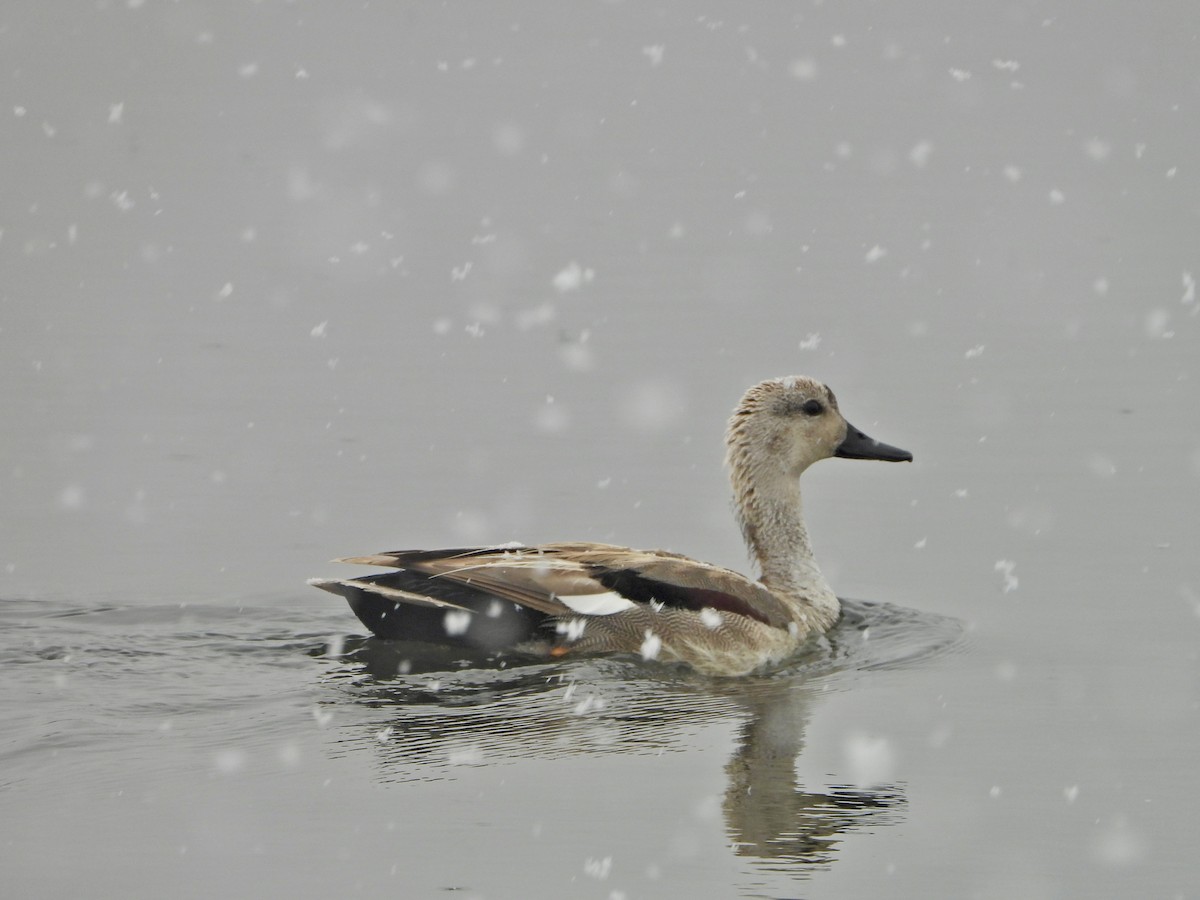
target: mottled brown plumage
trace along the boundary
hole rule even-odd
[[[825,631],[838,619],[840,604],[816,564],[801,513],[799,477],[813,462],[833,456],[896,461],[912,460],[909,453],[874,441],[844,421],[831,390],[814,379],[796,376],[762,382],[745,393],[728,424],[727,455],[736,513],[748,546],[763,575],[756,581],[734,571],[665,551],[639,550],[607,544],[575,542],[426,551],[395,551],[339,561],[392,568],[394,572],[346,580],[312,580],[313,585],[347,597],[356,613],[377,636],[462,643],[489,650],[510,649],[537,656],[635,652],[648,659],[682,662],[709,674],[739,675],[788,657],[810,636]]]

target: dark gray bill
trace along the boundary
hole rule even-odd
[[[853,426],[847,423],[847,436],[835,451],[835,456],[854,459],[867,459],[889,461],[900,461],[911,462],[913,457],[910,452],[875,440]]]

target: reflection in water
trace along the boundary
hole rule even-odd
[[[834,846],[842,834],[856,826],[896,822],[896,811],[905,803],[901,789],[889,785],[860,789],[837,785],[823,792],[807,792],[797,785],[795,763],[803,749],[803,738],[814,693],[801,682],[773,681],[759,683],[743,697],[748,714],[742,725],[736,750],[726,767],[728,783],[723,807],[728,834],[739,855],[811,867],[832,863]]]
[[[735,718],[741,722],[734,751],[725,768],[727,777],[723,808],[726,831],[735,851],[765,867],[798,874],[831,864],[840,837],[856,827],[897,822],[906,799],[900,786],[833,786],[812,792],[797,784],[796,767],[814,700],[831,677],[859,670],[910,664],[957,644],[961,632],[957,622],[884,605],[849,603],[840,626],[789,667],[758,678],[712,679],[681,670],[612,658],[553,664],[511,665],[516,661],[492,660],[490,668],[463,668],[437,648],[359,638],[345,648],[349,664],[341,673],[353,702],[396,711],[386,722],[361,729],[342,743],[346,750],[373,748],[385,780],[451,779],[459,766],[564,754],[655,753],[683,749],[701,726]]]

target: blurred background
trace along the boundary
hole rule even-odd
[[[673,548],[741,565],[720,468],[724,419],[745,386],[775,374],[810,373],[833,385],[851,422],[916,452],[917,473],[839,468],[815,479],[877,479],[851,516],[824,515],[825,490],[809,490],[824,559],[965,522],[964,503],[929,493],[929,466],[956,466],[988,519],[1018,503],[1027,532],[1055,512],[1050,489],[982,463],[980,454],[1047,454],[1072,446],[1078,479],[1103,485],[1112,434],[1147,394],[1172,396],[1197,420],[1178,370],[1194,373],[1198,194],[1189,155],[1196,142],[1195,10],[1188,2],[1141,9],[1095,4],[796,4],[704,15],[687,4],[486,5],[116,2],[11,7],[0,32],[4,48],[2,371],[4,592],[45,597],[86,592],[129,599],[133,576],[152,594],[211,598],[280,588],[334,555],[395,547],[573,537]],[[1178,450],[1197,469],[1195,427]],[[1081,434],[1063,408],[1091,414]]]
[[[964,868],[947,883],[978,896],[1068,897],[1080,871],[1104,885],[1119,870],[1149,896],[1186,896],[1180,812],[1161,820],[1197,736],[1200,502],[1200,194],[1197,173],[1200,13],[1194,3],[998,2],[441,4],[107,0],[79,4],[15,3],[0,11],[0,595],[10,600],[130,606],[194,604],[319,610],[356,625],[303,579],[340,573],[331,557],[410,547],[582,538],[674,550],[744,570],[748,562],[729,511],[721,445],[725,419],[744,388],[766,377],[806,373],[828,382],[854,425],[916,455],[911,468],[829,461],[806,476],[806,509],[821,565],[839,593],[960,618],[976,643],[968,673],[928,675],[927,702],[958,680],[960,741],[932,769],[968,774],[972,802],[1007,784],[980,759],[1043,775],[1057,815],[1072,784],[1105,784],[1105,799],[1044,841],[1024,833],[1031,804],[947,838],[945,821],[930,826]],[[909,720],[888,689],[827,708],[831,761],[855,717],[900,741]],[[845,892],[878,887],[884,868],[842,867]],[[956,822],[959,781],[925,806]],[[985,848],[1004,847],[1020,877],[993,865]]]

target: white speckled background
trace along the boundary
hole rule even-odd
[[[1196,897],[1194,755],[1200,735],[1200,357],[1197,12],[1192,3],[774,4],[164,2],[13,3],[0,12],[0,571],[1,865],[14,896],[435,896],[451,886],[472,897]],[[741,568],[745,564],[720,468],[723,419],[746,385],[791,372],[825,379],[856,426],[915,452],[911,468],[829,461],[807,476],[806,510],[824,570],[840,593],[962,619],[968,636],[956,650],[914,665],[788,681],[770,701],[690,685],[679,708],[634,669],[580,666],[572,698],[505,685],[463,700],[472,740],[452,739],[455,704],[393,692],[306,652],[358,623],[304,578],[335,573],[329,557],[401,547],[577,538],[666,547]],[[803,858],[730,850],[737,814],[725,798],[751,722],[777,722],[796,744],[774,779],[795,823],[810,794],[878,772],[904,801]],[[403,750],[407,722],[427,755]]]

